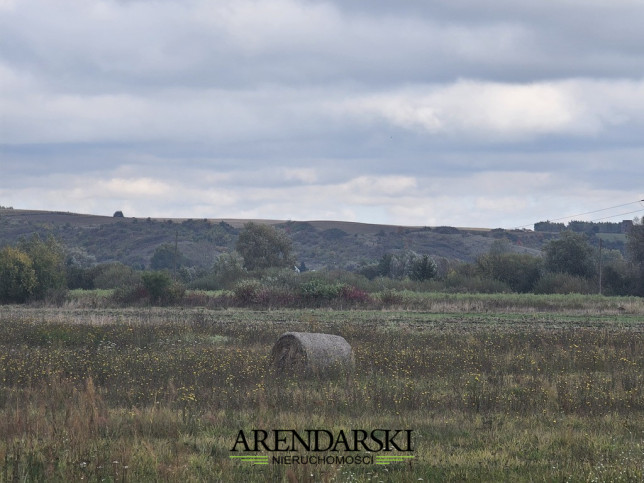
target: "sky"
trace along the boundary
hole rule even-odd
[[[292,220],[335,220],[402,225],[515,228],[586,212],[575,219],[617,221],[644,215],[644,147],[644,0],[433,0],[232,0],[0,0],[0,205],[24,209],[38,209],[109,215],[120,209],[127,217],[256,218]]]

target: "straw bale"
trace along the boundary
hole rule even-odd
[[[293,332],[288,332],[281,335],[273,347],[271,355],[272,365],[276,372],[307,376],[316,375],[328,375],[347,372],[353,369],[353,357],[352,348],[343,337],[335,335],[319,333]]]

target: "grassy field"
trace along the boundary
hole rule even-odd
[[[76,305],[59,308],[0,306],[0,481],[394,481],[642,481],[644,477],[644,320],[641,300],[586,297],[552,298],[545,308],[543,299],[468,296],[435,303],[434,310],[216,310],[200,308],[84,308]],[[412,429],[413,458],[387,465],[293,464],[254,465],[229,458],[240,429],[314,429],[330,430]],[[342,335],[355,349],[355,372],[342,378],[297,380],[273,376],[268,369],[270,349],[280,334],[288,330],[326,332]]]

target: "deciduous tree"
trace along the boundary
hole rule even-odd
[[[33,292],[37,284],[36,275],[31,259],[25,252],[13,247],[4,247],[0,252],[0,302],[19,303],[24,302]]]
[[[292,249],[292,243],[289,237],[283,232],[271,226],[249,222],[243,226],[244,228],[240,234],[236,245],[236,249],[242,256],[244,260],[244,268],[250,270],[263,269],[273,267],[286,267],[293,266],[295,262],[291,253]]]
[[[594,252],[592,246],[588,243],[587,236],[569,231],[561,232],[560,238],[548,242],[544,248],[546,269],[555,273],[566,273],[575,276],[589,278],[595,275],[596,271]]]
[[[638,295],[644,295],[644,218],[641,222],[637,222],[632,226],[627,234],[627,252],[629,261],[633,264],[635,275],[635,279],[636,291]]]
[[[51,290],[59,290],[66,289],[65,253],[61,245],[51,236],[43,241],[36,233],[28,240],[21,240],[18,244],[18,248],[27,254],[31,260],[36,277],[36,286],[34,287],[33,294],[36,298],[44,297],[47,292]]]

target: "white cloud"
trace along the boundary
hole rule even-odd
[[[103,197],[134,198],[159,197],[166,197],[171,194],[172,189],[170,185],[166,182],[149,178],[122,179],[114,178],[107,181],[99,181],[93,188],[94,196]]]
[[[355,96],[353,91],[327,93],[327,99],[317,97],[324,94],[317,90],[290,91],[268,87],[262,91],[229,91],[209,90],[153,92],[145,95],[61,95],[35,91],[14,93],[3,100],[5,127],[0,134],[0,142],[13,144],[53,142],[57,143],[118,141],[141,142],[161,140],[178,142],[195,141],[207,143],[236,140],[252,142],[256,137],[298,141],[299,136],[326,135],[329,127],[359,129],[378,119],[385,120],[394,126],[435,135],[459,136],[461,140],[519,141],[551,135],[594,136],[615,126],[626,126],[625,136],[644,122],[644,81],[615,80],[609,81],[573,80],[526,84],[513,84],[463,80],[452,84],[419,86],[394,90],[372,95]],[[16,81],[9,76],[7,91],[16,91]]]
[[[242,172],[206,179],[188,168],[171,182],[164,176],[156,177],[130,171],[131,175],[124,179],[106,172],[101,181],[87,176],[47,176],[28,186],[16,186],[0,189],[3,203],[23,208],[67,210],[110,215],[120,208],[127,216],[152,217],[219,218],[254,218],[302,220],[327,219],[408,225],[433,226],[440,225],[513,228],[552,218],[578,213],[642,198],[641,191],[620,189],[598,189],[582,178],[561,177],[555,172],[507,171],[468,173],[449,177],[361,176],[320,184],[315,181],[284,185],[240,184]]]
[[[642,107],[644,103],[644,81],[603,81],[575,80],[526,84],[508,84],[463,80],[451,85],[420,86],[399,91],[370,96],[350,102],[348,110],[356,115],[379,116],[395,125],[408,129],[416,129],[432,134],[451,134],[477,138],[492,136],[492,140],[533,138],[538,136],[555,134],[592,135],[617,123],[642,122],[644,118]]]

